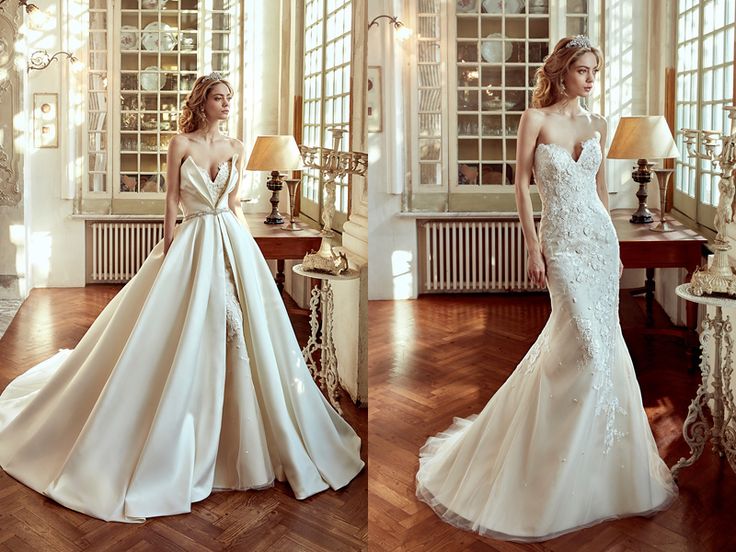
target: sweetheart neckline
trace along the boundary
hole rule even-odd
[[[564,152],[568,154],[568,156],[576,166],[578,164],[584,153],[587,145],[589,141],[594,141],[598,142],[599,138],[598,134],[580,142],[581,146],[582,145],[580,153],[576,160],[571,152],[558,144],[552,143],[539,143],[537,147],[542,146],[555,147]]]
[[[190,153],[186,158],[182,164],[191,159],[192,164],[198,169],[204,173],[206,173],[206,175],[209,179],[211,183],[214,183],[222,170],[223,166],[225,166],[229,164],[236,158],[237,154],[235,154],[228,159],[219,164],[218,165],[218,170],[213,180],[211,176],[209,170],[201,167],[195,162],[193,158]]]

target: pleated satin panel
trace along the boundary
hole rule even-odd
[[[157,244],[136,275],[103,310],[74,350],[63,351],[13,380],[0,396],[0,467],[19,481],[68,507],[104,520],[139,522],[148,517],[190,512],[192,503],[206,498],[215,489],[243,489],[267,487],[276,479],[288,481],[297,499],[346,485],[363,467],[358,436],[327,402],[311,378],[268,265],[249,232],[227,207],[227,194],[235,187],[238,177],[233,158],[226,187],[216,202],[211,198],[205,174],[188,158],[181,167],[180,199],[186,219],[177,229],[167,256],[163,256],[163,241]],[[226,320],[226,260],[242,312],[242,334],[245,352],[229,351]]]

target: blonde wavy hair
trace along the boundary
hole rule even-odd
[[[597,59],[596,70],[600,70],[603,64],[603,56],[600,50],[594,46],[586,47],[566,46],[577,37],[570,36],[562,39],[556,44],[551,54],[545,57],[543,65],[538,68],[535,74],[535,85],[532,95],[532,106],[536,108],[546,107],[555,103],[564,95],[564,79],[571,68],[580,57],[586,53],[593,53]]]
[[[186,133],[192,132],[203,126],[206,122],[204,111],[204,107],[211,89],[218,84],[225,84],[232,95],[233,93],[233,88],[227,80],[219,78],[217,79],[206,76],[201,76],[196,80],[192,89],[186,99],[181,113],[179,117],[179,132]]]

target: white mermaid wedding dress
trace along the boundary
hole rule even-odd
[[[14,379],[0,395],[0,466],[16,480],[70,508],[107,521],[142,522],[148,517],[191,512],[191,504],[220,489],[257,489],[271,486],[275,479],[286,480],[299,500],[331,487],[335,490],[348,484],[363,467],[358,435],[330,406],[311,379],[272,275],[252,236],[227,207],[227,196],[237,182],[236,158],[221,165],[214,181],[188,157],[181,166],[181,203],[185,216],[165,257],[161,240],[132,280],[109,303],[73,350],[64,350]]]
[[[567,150],[553,144],[540,144],[535,151],[534,169],[543,204],[539,234],[545,260],[552,311],[544,330],[514,371],[479,414],[468,419],[459,419],[446,431],[428,439],[420,452],[420,465],[416,478],[416,494],[447,523],[498,539],[524,541],[544,540],[606,520],[633,515],[649,515],[668,507],[677,495],[677,488],[656,447],[643,405],[633,365],[622,335],[618,317],[619,247],[612,221],[596,193],[596,175],[602,156],[597,136],[583,142],[580,156],[576,162]]]

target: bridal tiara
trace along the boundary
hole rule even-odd
[[[584,35],[576,35],[566,44],[564,48],[573,48],[571,47],[580,48],[587,48],[592,49],[593,45],[588,37]]]
[[[221,73],[217,72],[213,72],[208,75],[204,76],[203,80],[208,80],[217,81],[222,80],[222,76]]]

